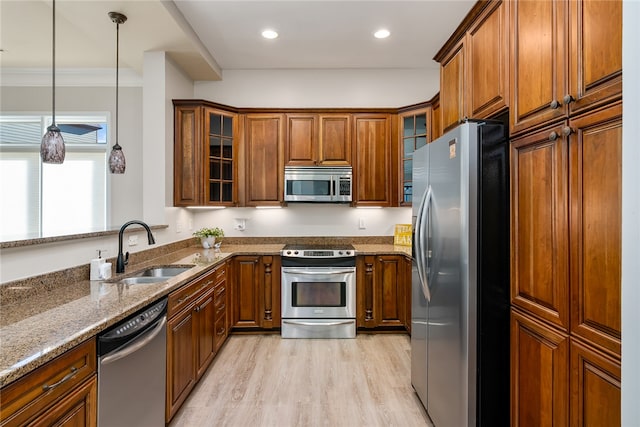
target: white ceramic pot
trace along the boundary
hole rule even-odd
[[[208,249],[213,248],[213,247],[215,243],[215,236],[209,236],[207,237],[201,237],[201,241],[203,248]]]

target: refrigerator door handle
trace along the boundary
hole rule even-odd
[[[423,293],[427,301],[430,301],[430,292],[427,277],[428,271],[427,273],[425,262],[429,251],[428,244],[428,221],[425,229],[425,217],[428,219],[430,205],[432,197],[432,191],[430,185],[427,192],[421,203],[416,220],[416,238],[414,239],[416,242],[416,263],[419,277]],[[425,242],[427,247],[423,247],[423,242]]]

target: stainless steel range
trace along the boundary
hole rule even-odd
[[[281,333],[283,338],[356,338],[356,282],[355,251],[352,245],[317,246],[313,245],[288,245],[281,251],[282,261],[282,324]]]

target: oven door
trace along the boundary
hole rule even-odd
[[[347,319],[356,317],[355,284],[355,267],[282,267],[282,318],[307,319]]]

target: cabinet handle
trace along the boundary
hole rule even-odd
[[[46,384],[45,383],[42,387],[43,391],[48,391],[57,387],[74,377],[77,372],[77,368],[76,367],[72,367],[69,373],[61,379],[55,383],[50,385]]]
[[[560,105],[560,104],[557,100],[553,100],[550,104],[551,105],[549,105],[551,109],[557,109]]]
[[[555,141],[558,137],[559,136],[557,132],[553,131],[549,134],[548,140],[549,139],[551,141]]]
[[[575,100],[571,94],[568,94],[563,97],[563,103],[566,105],[570,104],[571,102],[575,101]]]
[[[192,294],[189,294],[185,295],[182,299],[181,297],[178,301],[178,305],[179,304],[191,298]]]
[[[568,136],[572,134],[573,133],[573,129],[571,127],[567,126],[566,126],[562,128],[562,133],[564,136]]]

